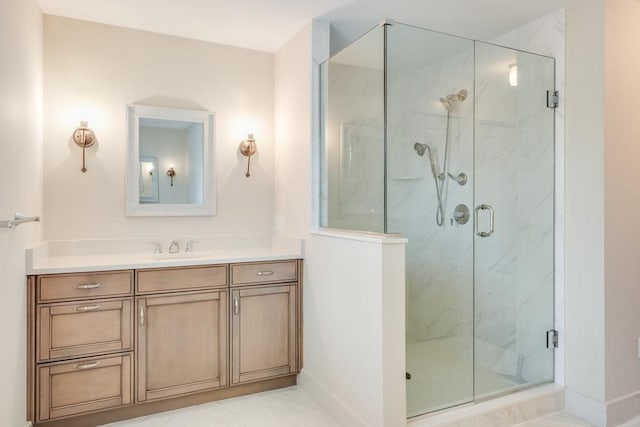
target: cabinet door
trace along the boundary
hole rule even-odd
[[[217,388],[227,384],[228,359],[227,354],[227,315],[228,295],[226,291],[191,294],[185,294],[139,298],[137,302],[137,401],[144,401]]]
[[[232,291],[232,384],[257,380],[296,372],[296,285],[282,285],[256,288],[246,288]]]

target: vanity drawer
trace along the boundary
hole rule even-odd
[[[227,265],[218,265],[220,266],[196,267],[186,267],[142,270],[137,270],[137,293],[142,294],[177,291],[188,290],[196,290],[204,288],[227,287]]]
[[[106,357],[80,359],[70,362],[48,364],[37,366],[37,395],[38,399],[37,416],[38,422],[60,418],[90,412],[118,407],[132,403],[132,355],[128,354]]]
[[[268,262],[244,264],[231,264],[231,278],[232,286],[267,283],[282,282],[289,282],[297,280],[297,261],[285,261],[283,262]]]
[[[127,350],[133,349],[133,329],[132,321],[133,309],[132,298],[127,299],[78,301],[73,303],[64,303],[39,305],[37,311],[37,353],[38,361],[90,355]]]
[[[37,292],[39,302],[43,302],[117,296],[123,296],[132,295],[133,291],[133,271],[117,271],[119,272],[67,274],[40,276],[37,283]]]

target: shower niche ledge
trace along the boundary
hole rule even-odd
[[[393,180],[396,181],[419,181],[425,179],[425,177],[423,176],[395,176],[390,178]]]

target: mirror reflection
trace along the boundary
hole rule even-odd
[[[145,118],[139,118],[139,155],[141,165],[150,158],[156,158],[156,169],[160,168],[154,184],[158,187],[156,200],[149,200],[147,193],[140,192],[140,203],[198,204],[202,202],[203,162],[203,124],[194,122]]]
[[[129,148],[127,198],[127,216],[188,216],[215,215],[215,173],[213,161],[214,143],[213,137],[214,117],[212,113],[200,110],[189,110],[143,105],[128,105]]]

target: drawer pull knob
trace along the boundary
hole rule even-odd
[[[100,307],[99,303],[94,305],[80,306],[76,306],[74,307],[74,311],[94,311],[99,309]]]
[[[78,370],[89,369],[94,368],[99,366],[100,364],[101,363],[97,361],[95,362],[88,363],[84,364],[76,364],[74,367],[74,369],[80,369]]]
[[[84,290],[100,288],[103,285],[100,283],[92,283],[88,284],[80,284],[75,286],[76,289]]]
[[[274,272],[272,271],[258,271],[257,274],[259,276],[269,276],[274,274]]]

